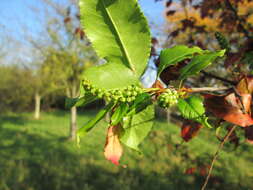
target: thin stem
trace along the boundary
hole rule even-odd
[[[225,143],[226,141],[227,143],[227,141],[236,128],[236,125],[234,125],[230,131],[228,133],[220,144],[215,154],[211,163],[210,170],[209,168],[208,174],[202,187],[201,190],[205,190],[211,175],[214,165],[214,164],[216,161],[220,152],[222,149]]]
[[[208,77],[216,79],[222,81],[226,83],[228,83],[232,85],[236,85],[236,82],[234,81],[229,80],[219,76],[217,76],[213,74],[203,71],[201,71],[201,73]]]
[[[191,88],[181,90],[184,91],[191,93],[207,92],[211,92],[222,91],[226,91],[232,89],[231,87],[202,87],[198,88]]]
[[[206,92],[210,92],[227,91],[233,89],[232,87],[201,87],[197,88],[184,88],[180,89],[181,92],[194,93]],[[162,89],[158,88],[148,88],[144,90],[146,93],[155,94],[153,93],[157,94],[155,93],[161,93],[165,92],[167,88]]]

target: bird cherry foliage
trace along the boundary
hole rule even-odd
[[[141,82],[141,78],[147,67],[150,56],[152,54],[151,49],[152,40],[148,24],[136,0],[80,0],[80,9],[81,23],[84,30],[98,56],[106,62],[102,64],[89,68],[83,74],[80,90],[80,96],[73,99],[67,99],[66,104],[68,107],[75,106],[83,106],[98,99],[105,99],[106,105],[92,119],[79,128],[77,136],[79,141],[93,129],[100,120],[109,114],[110,118],[108,125],[104,154],[106,159],[117,165],[123,153],[123,145],[140,152],[139,145],[149,133],[152,129],[155,117],[154,112],[154,107],[157,106],[167,109],[172,106],[176,106],[178,110],[185,119],[181,133],[182,138],[187,142],[197,135],[198,131],[203,127],[214,128],[219,128],[214,123],[220,124],[225,122],[247,128],[246,132],[250,142],[253,142],[251,125],[253,124],[253,120],[251,116],[251,96],[253,89],[253,78],[248,76],[242,76],[234,86],[218,88],[207,87],[199,88],[187,88],[184,84],[188,79],[197,75],[213,63],[217,61],[222,61],[225,57],[228,44],[222,34],[217,34],[217,39],[224,49],[213,51],[202,49],[196,46],[188,47],[184,45],[179,45],[164,49],[160,53],[156,80],[150,88],[144,88]],[[175,86],[161,84],[159,78],[166,73],[167,77],[178,81]],[[169,73],[170,68],[176,68],[175,72]],[[211,120],[209,117],[210,113],[212,116]]]

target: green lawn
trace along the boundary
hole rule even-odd
[[[0,190],[102,190],[106,189],[111,190],[136,190],[134,189],[155,190],[163,189],[170,190],[184,190],[199,189],[203,182],[204,178],[199,171],[202,167],[209,164],[211,156],[213,155],[219,143],[214,136],[214,131],[209,129],[203,129],[198,136],[191,141],[180,146],[175,146],[182,141],[179,135],[180,131],[177,126],[170,125],[163,121],[157,121],[153,131],[141,146],[143,152],[142,154],[126,149],[125,150],[121,163],[127,165],[127,168],[119,167],[113,165],[104,159],[103,154],[103,148],[105,140],[105,134],[107,125],[105,121],[100,122],[96,128],[90,132],[90,134],[81,141],[81,147],[79,150],[75,143],[67,140],[69,121],[69,116],[67,112],[56,111],[42,114],[42,119],[38,121],[32,119],[32,114],[27,113],[21,114],[10,114],[7,116],[0,116]],[[242,144],[238,149],[234,150],[232,145],[226,145],[225,150],[221,154],[219,160],[216,164],[208,189],[213,189],[246,190],[253,189],[253,147],[244,143],[242,138]],[[78,121],[79,126],[84,123],[95,114],[95,111],[79,112]],[[191,167],[197,168],[197,172],[191,175],[184,174],[186,169]]]

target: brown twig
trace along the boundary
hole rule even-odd
[[[233,87],[234,93],[237,98],[238,98],[241,105],[241,111],[244,113],[242,114],[246,114],[246,112],[243,102],[242,96],[235,87]]]
[[[201,73],[208,77],[216,79],[224,82],[232,85],[236,85],[237,83],[234,81],[229,80],[219,76],[217,76],[213,74],[203,71],[201,71]]]
[[[213,92],[222,91],[226,91],[232,89],[231,87],[202,87],[198,88],[184,88],[181,90],[186,92],[193,93],[208,92]]]
[[[229,138],[236,128],[236,125],[234,125],[230,131],[228,133],[220,144],[212,160],[210,168],[208,172],[208,174],[202,187],[201,186],[201,190],[205,190],[211,175],[214,165],[214,164],[217,159],[219,154],[223,147],[225,143]]]

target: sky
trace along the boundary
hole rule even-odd
[[[20,59],[24,61],[32,59],[33,54],[30,47],[26,45],[26,34],[40,35],[43,30],[40,23],[44,21],[43,10],[43,4],[38,0],[0,0],[0,35],[3,31],[12,37],[12,40],[16,40],[18,44],[22,44],[14,47],[9,47],[12,51],[7,50],[8,53],[7,60],[4,60],[4,62],[18,62]],[[140,6],[148,20],[152,30],[154,36],[158,31],[156,26],[161,26],[165,21],[163,15],[164,11],[164,7],[163,2],[159,1],[155,3],[154,0],[139,0]],[[152,66],[147,69],[148,77],[144,77],[143,80],[144,84],[149,85],[153,79],[156,74],[156,72]],[[6,49],[8,45],[8,39],[1,35],[0,36],[0,42],[3,41],[6,45]],[[66,0],[54,0],[62,3]]]
[[[43,9],[42,5],[39,0],[0,0],[0,26],[0,30],[4,28],[1,25],[5,25],[5,29],[9,32],[15,33],[17,35],[21,38],[21,34],[24,29],[24,26],[26,26],[26,30],[29,30],[29,32],[37,32],[41,30],[40,25],[38,21],[39,17],[39,12]],[[157,25],[162,23],[164,21],[163,14],[164,7],[162,2],[159,1],[155,3],[154,0],[140,0],[140,5],[144,13],[147,17],[150,23]],[[58,2],[63,1],[61,0],[57,0]],[[34,11],[30,9],[36,9]]]

